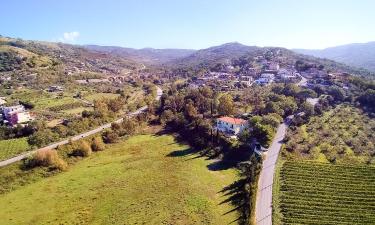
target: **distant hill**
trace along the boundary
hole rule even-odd
[[[103,52],[119,56],[148,64],[163,64],[177,59],[186,57],[196,52],[196,50],[186,49],[159,49],[149,48],[137,49],[121,47],[113,46],[84,45],[84,48],[100,52]]]
[[[59,73],[78,72],[91,72],[112,74],[125,73],[131,70],[136,70],[137,68],[141,68],[141,64],[127,58],[101,52],[92,51],[77,45],[73,45],[61,43],[35,41],[31,41],[0,36],[0,72],[26,71],[27,72],[42,72],[42,70],[47,73],[54,71]]]
[[[375,72],[375,42],[368,42],[370,43],[355,44],[351,44],[328,48],[320,50],[295,49],[294,51],[301,54],[310,55],[321,58],[326,58],[352,66],[363,68],[373,72]]]
[[[195,66],[200,65],[207,65],[215,63],[229,63],[232,59],[236,59],[259,50],[261,48],[254,46],[248,46],[235,42],[232,43],[228,43],[221,45],[199,50],[193,53],[188,56],[172,61],[174,63],[172,64],[181,65]]]

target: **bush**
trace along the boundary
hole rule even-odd
[[[77,156],[86,157],[90,155],[91,155],[92,151],[91,146],[88,142],[83,140],[84,141],[81,141],[78,147],[78,148],[75,149],[72,153],[73,156]]]
[[[115,143],[117,142],[119,137],[117,133],[113,131],[106,131],[103,135],[104,142],[107,143]]]
[[[67,169],[67,163],[62,159],[59,156],[55,150],[49,150],[51,149],[47,150],[39,150],[29,158],[25,160],[24,164],[26,168],[44,167],[48,167],[52,169],[57,169],[63,171]]]
[[[96,137],[94,137],[91,144],[91,147],[93,151],[103,151],[105,149],[105,145],[103,141],[102,137],[98,136]]]

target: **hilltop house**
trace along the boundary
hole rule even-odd
[[[216,126],[217,130],[226,134],[233,135],[237,135],[243,131],[248,125],[248,122],[245,120],[239,118],[227,117],[219,117],[216,122]]]

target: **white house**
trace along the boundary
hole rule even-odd
[[[25,107],[22,105],[15,105],[17,106],[4,107],[3,109],[3,113],[5,118],[8,119],[10,118],[11,114],[16,113],[23,112],[25,111]]]
[[[35,119],[34,118],[29,112],[12,112],[9,117],[8,120],[8,122],[12,125],[26,123]]]
[[[227,117],[221,117],[217,119],[216,124],[216,128],[220,131],[227,134],[233,135],[237,135],[243,131],[248,125],[248,122],[245,120],[239,118]]]
[[[267,85],[273,82],[275,77],[274,74],[268,73],[264,73],[256,80],[255,81],[256,83],[260,85]]]
[[[296,78],[297,76],[297,74],[292,71],[283,68],[279,70],[278,75],[281,78],[279,79],[286,80],[291,80]]]

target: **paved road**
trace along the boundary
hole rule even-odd
[[[272,225],[272,191],[273,181],[275,170],[275,165],[277,161],[280,150],[281,150],[282,142],[286,134],[288,124],[285,122],[278,127],[274,140],[268,150],[263,163],[258,183],[258,189],[257,194],[255,214],[256,224],[259,225]],[[307,79],[300,75],[301,79],[297,84],[299,86],[307,86]],[[293,116],[289,116],[289,120],[293,118]]]
[[[39,150],[55,149],[59,146],[67,144],[71,140],[75,141],[98,133],[108,128],[110,128],[112,123],[119,123],[123,121],[123,117],[119,119],[110,123],[108,123],[99,127],[84,133],[82,133],[71,138],[52,144],[39,149],[27,152],[12,158],[2,161],[0,161],[0,167],[2,167],[13,163],[21,160],[29,156]],[[147,109],[147,105],[138,109],[134,112],[127,114],[129,116],[134,116],[142,113]],[[162,94],[162,90],[158,87],[157,88],[157,94],[156,101],[160,100]]]
[[[258,183],[258,188],[256,204],[256,213],[255,211],[256,219],[256,225],[272,225],[272,189],[275,167],[277,160],[282,144],[282,142],[285,136],[288,125],[286,123],[282,123],[278,128],[274,139],[272,143],[267,152],[266,158],[263,162],[262,168]]]

